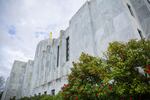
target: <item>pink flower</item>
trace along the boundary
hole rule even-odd
[[[150,65],[147,65],[145,71],[146,73],[150,74]]]
[[[150,70],[145,70],[146,73],[150,74]]]
[[[130,100],[132,100],[132,96],[130,96]]]
[[[98,98],[98,93],[96,95]]]
[[[78,96],[76,96],[75,100],[78,100]]]
[[[109,85],[109,90],[113,91],[112,90],[112,86],[110,85]]]

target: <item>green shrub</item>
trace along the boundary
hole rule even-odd
[[[65,84],[63,88],[62,89],[62,93],[63,99],[68,100],[88,100],[115,100],[120,100],[120,98],[127,99],[132,99],[137,100],[137,98],[141,98],[141,96],[147,94],[147,97],[150,93],[150,83],[149,85],[150,78],[144,75],[143,74],[147,74],[149,77],[150,73],[150,41],[148,40],[138,40],[140,41],[134,40],[130,40],[130,41],[126,43],[116,42],[110,43],[105,55],[106,58],[105,61],[100,58],[91,56],[87,54],[82,53],[78,62],[73,63],[73,68],[71,69],[71,73],[68,77],[68,84]],[[146,73],[140,73],[138,69],[138,67],[142,68],[145,72]]]
[[[0,92],[0,100],[1,100],[3,93],[4,92]]]
[[[62,98],[61,93],[58,93],[58,94],[54,96],[46,95],[37,96],[29,97],[24,97],[19,100],[62,100]]]

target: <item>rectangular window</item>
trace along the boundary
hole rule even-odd
[[[67,37],[66,40],[66,61],[69,61],[69,37]]]
[[[50,53],[50,45],[47,45],[47,49]]]
[[[16,100],[16,95],[15,97],[14,95],[12,100]]]
[[[134,14],[132,9],[130,5],[128,3],[127,6],[132,16],[134,17]]]
[[[142,40],[143,38],[142,31],[138,29],[137,29],[139,34],[141,38]]]
[[[46,96],[47,92],[47,91],[45,91],[44,93]]]
[[[57,82],[61,82],[61,78],[57,78],[56,81]]]
[[[57,68],[59,65],[59,45],[57,48]]]
[[[55,89],[54,89],[52,90],[51,91],[51,95],[55,95]]]

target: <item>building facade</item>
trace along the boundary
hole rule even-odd
[[[12,97],[18,98],[26,96],[30,96],[44,94],[49,94],[53,95],[59,92],[64,84],[67,83],[67,76],[70,72],[70,68],[72,67],[72,62],[77,61],[81,53],[84,52],[94,56],[103,56],[103,52],[105,52],[110,42],[115,41],[121,41],[125,42],[131,39],[139,39],[143,38],[150,39],[150,0],[92,0],[86,2],[71,19],[69,22],[69,27],[65,30],[60,31],[61,34],[59,38],[51,40],[49,39],[41,41],[37,46],[34,60],[26,62],[15,61],[9,78],[3,96],[2,100],[7,100]]]

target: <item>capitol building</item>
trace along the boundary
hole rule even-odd
[[[150,0],[90,0],[85,3],[76,13],[70,20],[68,29],[60,30],[60,37],[56,39],[49,39],[43,40],[39,42],[36,49],[35,54],[34,60],[30,60],[27,62],[15,61],[11,71],[10,76],[7,80],[5,89],[1,100],[8,100],[14,97],[17,99],[27,96],[28,97],[36,95],[40,95],[45,94],[54,95],[58,93],[63,85],[67,83],[67,75],[70,73],[73,61],[78,61],[79,56],[82,52],[87,53],[94,56],[98,56],[102,57],[108,46],[110,42],[115,41],[121,41],[125,42],[131,39],[139,39],[143,38],[148,39],[150,38]]]

